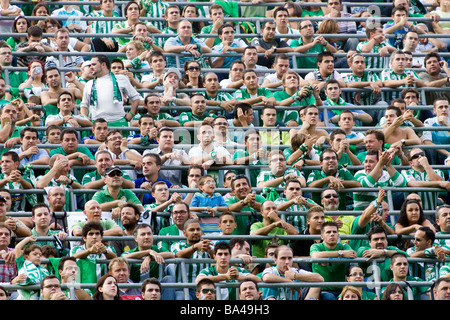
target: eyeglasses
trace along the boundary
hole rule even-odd
[[[338,195],[336,194],[328,194],[323,197],[327,199],[334,198],[338,198]]]
[[[172,214],[175,215],[184,215],[188,213],[187,211],[173,211]]]
[[[425,155],[425,153],[424,152],[421,152],[417,153],[411,156],[410,159],[411,160],[413,160],[419,158],[420,156],[424,157]]]
[[[362,273],[355,273],[357,272],[350,274],[348,275],[354,277],[359,276],[364,277],[364,274]]]
[[[213,288],[205,288],[200,291],[204,294],[210,293],[215,294],[216,292],[217,291]]]

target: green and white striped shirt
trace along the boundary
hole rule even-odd
[[[199,273],[204,269],[210,267],[210,263],[198,262],[200,263],[185,263],[186,273],[187,278],[183,280],[182,270],[182,264],[176,264],[176,283],[194,283]],[[180,241],[172,244],[171,248],[171,252],[174,254],[192,246],[185,241]],[[190,259],[211,259],[208,252],[203,252],[196,250]]]
[[[381,80],[375,72],[371,71],[364,71],[363,75],[360,77],[352,73],[347,75],[343,77],[344,83],[365,82],[370,82],[374,83]],[[373,105],[380,96],[379,95],[375,95],[371,92],[361,92],[360,99],[361,105]],[[343,95],[346,102],[356,105],[355,96],[355,92],[344,92]]]
[[[366,68],[369,69],[384,69],[389,68],[390,63],[389,62],[389,55],[385,56],[387,57],[381,57],[371,56],[365,57],[366,64]],[[374,53],[378,54],[384,47],[392,47],[387,41],[383,41],[385,42],[382,42],[378,45],[374,45],[372,49],[369,53]],[[362,47],[370,41],[368,40],[359,43],[356,48],[357,53],[358,52],[362,52]]]
[[[386,69],[382,71],[381,75],[381,79],[383,82],[389,80],[404,80],[408,75],[412,75],[417,79],[419,80],[419,78],[415,71],[410,69],[406,69],[405,68],[404,73],[400,74],[395,73],[392,69]],[[401,91],[404,87],[405,88],[409,86],[403,85],[394,89],[390,92],[384,92],[384,99],[382,99],[388,103],[389,103],[394,99],[402,97],[401,96]]]
[[[419,194],[422,200],[423,206],[423,210],[435,210],[437,206],[438,192],[417,191],[417,194]],[[413,181],[430,181],[428,176],[425,170],[422,172],[417,171],[411,168],[407,170],[402,170],[402,174],[408,182]],[[438,169],[433,170],[445,180],[444,175],[442,171]]]
[[[360,170],[355,174],[355,178],[361,183],[362,188],[377,188],[378,186],[382,188],[387,187],[406,187],[407,183],[406,178],[397,171],[392,178],[386,170],[383,170],[380,178],[376,181],[369,175],[364,170]],[[377,199],[378,195],[378,190],[371,192],[353,192],[354,206],[354,210],[364,210],[373,201]]]
[[[165,1],[159,0],[151,1],[153,0],[140,0],[139,2],[141,6],[146,12],[146,17],[153,18],[163,18],[166,8],[170,5],[169,3]],[[161,31],[165,26],[165,22],[164,20],[158,21],[160,20],[155,20],[154,22],[152,19],[152,24]]]

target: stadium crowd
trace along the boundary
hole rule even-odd
[[[450,184],[448,166],[450,159],[449,98],[450,71],[447,58],[450,46],[449,1],[394,0],[361,7],[358,2],[224,1],[198,3],[149,0],[122,2],[100,0],[100,4],[52,2],[12,3],[2,0],[0,54],[0,149],[0,298],[14,300],[448,300],[450,296],[450,266],[446,260],[450,252]]]

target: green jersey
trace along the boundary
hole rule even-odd
[[[407,78],[407,76],[412,75],[415,79],[419,80],[419,78],[415,71],[410,69],[405,69],[403,73],[399,74],[395,73],[392,69],[386,69],[382,71],[381,76],[381,81],[386,82],[384,81],[393,80],[403,80]],[[407,86],[403,85],[393,89],[389,92],[384,92],[384,99],[382,99],[388,103],[390,103],[393,99],[400,98],[401,98],[401,90],[407,87],[409,86]]]
[[[232,288],[234,287],[227,288],[223,287],[219,289],[220,291],[220,300],[234,300],[232,301],[238,300],[238,288]],[[200,271],[199,275],[204,276],[210,277],[213,276],[218,276],[219,274],[217,270],[216,265],[212,265],[212,266],[204,269]],[[238,271],[240,276],[244,276],[249,274],[249,272],[243,268],[236,266],[235,267]],[[240,282],[236,279],[233,279],[229,280],[221,281],[218,283],[238,283]]]
[[[186,274],[188,278],[184,279],[181,270],[181,264],[176,264],[175,273],[175,278],[176,278],[175,282],[180,283],[194,283],[199,273],[204,269],[210,267],[210,263],[200,262],[190,263],[185,264]],[[172,244],[171,251],[174,254],[192,246],[185,241],[179,241]],[[193,259],[210,259],[209,253],[196,250],[190,258]]]
[[[365,59],[366,65],[366,69],[384,69],[389,68],[389,55],[388,55],[384,57],[378,56],[367,56]],[[377,54],[384,48],[387,47],[393,47],[387,42],[389,41],[384,41],[377,45],[375,43],[370,53]],[[368,39],[367,41],[363,41],[358,43],[356,50],[358,52],[362,52],[362,47],[370,41]]]
[[[248,234],[249,227],[249,223],[254,222],[253,220],[255,219],[259,222],[261,220],[259,212],[258,212],[247,204],[246,206],[242,208],[241,212],[250,212],[255,213],[255,216],[241,215],[235,215],[236,222],[238,227],[234,230],[233,235],[244,235]],[[229,206],[240,201],[236,196],[231,196],[225,199],[226,204]],[[263,203],[266,199],[260,195],[255,195],[255,201],[259,203]]]
[[[379,76],[375,73],[371,71],[364,71],[363,76],[358,76],[352,73],[347,75],[343,77],[345,83],[362,82],[369,82],[374,83],[380,80]],[[372,105],[376,103],[381,98],[379,95],[375,95],[371,92],[360,92],[360,105]],[[343,92],[344,99],[349,103],[356,105],[355,96],[355,92]]]

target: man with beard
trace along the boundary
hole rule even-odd
[[[295,227],[283,220],[279,217],[277,207],[273,201],[267,200],[262,203],[261,208],[261,214],[263,218],[263,222],[256,222],[251,225],[250,231],[250,235],[254,236],[257,235],[265,235],[263,236],[272,235],[297,235],[298,232]],[[266,246],[270,243],[270,240],[255,240],[252,245],[252,254],[259,258],[263,258],[265,254],[265,250]],[[281,243],[285,244],[285,240],[281,240]]]
[[[233,98],[231,94],[226,92],[219,92],[220,86],[219,79],[216,73],[212,72],[207,72],[204,76],[203,81],[203,85],[206,91],[205,93],[206,105],[209,106],[219,106],[224,110],[217,111],[219,115],[223,114],[227,114],[233,111],[233,107],[235,106],[237,102],[235,98]]]
[[[128,203],[122,207],[121,212],[121,224],[123,228],[123,236],[131,237],[134,236],[134,231],[140,220],[141,214],[137,206],[131,203]],[[135,248],[138,245],[134,239],[129,240],[122,239],[118,240],[109,241],[114,248],[118,256],[121,256],[125,252]]]
[[[331,149],[325,149],[320,156],[320,163],[322,170],[319,170],[311,172],[307,179],[308,187],[313,188],[332,188],[338,192],[341,188],[357,188],[362,186],[351,173],[347,169],[338,167],[338,160],[337,153]],[[339,210],[345,210],[347,198],[347,194],[343,192],[339,192]],[[312,200],[316,203],[320,203],[320,195],[317,191],[312,194]]]
[[[339,196],[336,190],[332,188],[326,188],[321,194],[321,204],[324,210],[325,215],[325,221],[334,221],[338,226],[339,230],[339,234],[346,234],[346,235],[350,234],[354,217],[355,216],[350,215],[346,216],[342,215],[337,215],[336,212],[339,211],[340,201]],[[334,212],[326,216],[327,211]]]
[[[418,75],[420,79],[424,81],[429,82],[440,80],[440,83],[436,83],[436,86],[442,87],[444,90],[441,92],[437,91],[433,91],[425,92],[425,98],[426,104],[432,104],[437,97],[443,96],[450,100],[450,93],[446,89],[450,84],[449,80],[450,74],[450,70],[448,67],[448,63],[436,52],[430,52],[425,56],[424,61],[424,67],[426,71],[420,72]]]
[[[202,238],[203,233],[201,228],[200,223],[197,219],[189,219],[184,223],[183,233],[186,238],[185,240],[179,241],[174,243],[171,248],[171,252],[174,253],[176,258],[198,259],[199,261],[212,258],[214,253],[211,244],[211,240]],[[200,262],[195,263],[188,264],[187,279],[182,279],[181,264],[176,264],[175,269],[175,282],[179,283],[184,282],[193,283],[200,272],[202,270],[210,266],[210,263]],[[176,300],[191,300],[195,299],[195,289],[189,289],[189,297],[185,297],[184,289],[176,290]]]
[[[307,271],[293,267],[293,251],[288,245],[282,245],[275,249],[274,256],[275,265],[265,269],[262,274],[262,280],[266,283],[276,283],[307,282],[323,282],[323,278],[320,274]],[[320,296],[320,287],[308,287],[302,290],[299,288],[281,287],[271,287],[263,289],[263,299],[274,298],[277,300],[303,300],[311,299],[318,300]]]

